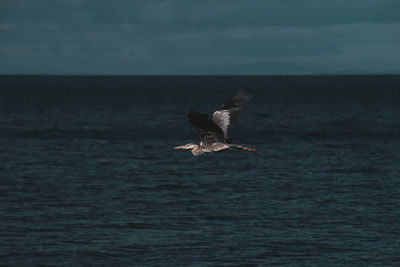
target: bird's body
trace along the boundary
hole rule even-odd
[[[237,123],[241,108],[250,101],[252,97],[241,90],[239,93],[221,107],[221,108],[214,112],[212,120],[207,116],[209,115],[199,113],[193,110],[190,111],[188,115],[189,120],[192,125],[198,132],[201,140],[200,145],[194,144],[189,144],[182,146],[174,147],[177,149],[192,149],[192,155],[198,155],[209,152],[217,152],[229,149],[236,149],[248,151],[256,151],[255,149],[233,144],[228,134],[228,127],[232,124]]]

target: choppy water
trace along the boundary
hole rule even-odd
[[[10,266],[55,265],[134,265],[143,266],[194,265],[198,266],[269,265],[397,265],[400,261],[400,104],[400,76],[294,77],[56,77],[2,76],[0,80],[0,263]],[[245,88],[255,98],[242,113],[240,127],[232,130],[234,143],[257,147],[258,153],[231,151],[193,157],[189,151],[172,150],[174,146],[198,141],[197,134],[187,121],[187,113],[190,108],[211,113],[241,88]]]

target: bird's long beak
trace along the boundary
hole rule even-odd
[[[185,147],[185,145],[180,146],[174,147],[174,149],[184,149]]]

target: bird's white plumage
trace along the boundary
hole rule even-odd
[[[228,128],[230,124],[230,119],[231,115],[229,111],[230,110],[218,110],[213,113],[213,119],[214,123],[220,127],[224,134],[225,138],[227,138],[227,134]]]

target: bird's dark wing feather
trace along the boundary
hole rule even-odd
[[[214,123],[220,127],[224,134],[225,138],[228,138],[228,127],[232,124],[237,123],[239,118],[240,112],[244,105],[248,103],[252,98],[251,96],[246,93],[242,90],[226,103],[222,107],[213,113],[213,119]]]
[[[210,119],[209,119],[208,115],[199,113],[193,110],[191,110],[188,115],[189,120],[192,125],[198,132],[200,136],[200,138],[203,144],[203,146],[206,146],[212,144],[216,142],[224,142],[224,135],[220,127],[219,127]]]

